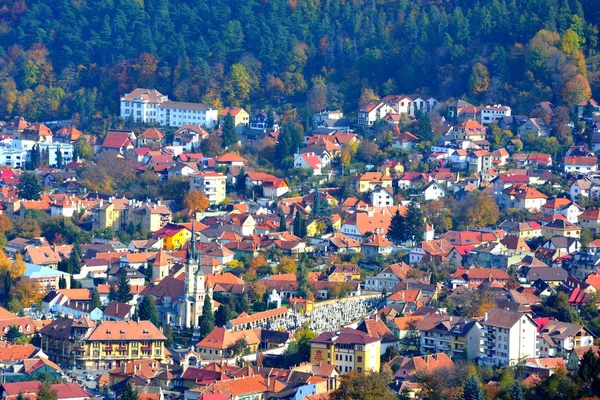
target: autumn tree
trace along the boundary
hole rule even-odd
[[[583,101],[587,101],[591,96],[591,89],[588,80],[580,74],[576,74],[572,79],[565,83],[564,87],[562,89],[561,94],[563,99],[569,106],[573,106]]]
[[[488,90],[490,81],[489,72],[486,66],[480,63],[476,63],[473,67],[468,83],[470,92],[473,96],[478,96],[482,94]]]
[[[203,211],[207,209],[210,205],[209,201],[205,194],[199,191],[195,190],[191,190],[184,196],[184,203],[185,207],[194,210],[199,211]]]
[[[17,254],[13,263],[10,269],[10,275],[12,279],[15,279],[21,276],[25,273],[26,267],[25,263],[21,254]]]
[[[3,250],[0,249],[0,270],[3,271],[10,271],[12,266],[12,265],[6,254]]]
[[[498,206],[493,197],[479,191],[468,193],[465,202],[455,204],[457,208],[454,213],[458,223],[464,227],[479,228],[491,226],[497,223],[500,215],[500,211]]]
[[[277,267],[277,272],[287,274],[287,273],[294,274],[296,273],[297,269],[297,265],[294,259],[293,259],[289,257],[282,257]]]
[[[367,400],[371,399],[386,400],[396,399],[396,395],[392,392],[388,386],[388,382],[392,379],[388,373],[382,372],[372,372],[368,374],[356,372],[355,370],[351,370],[348,374],[341,376],[338,388],[331,393],[330,400],[345,400],[349,399],[356,400]]]
[[[43,293],[37,284],[33,282],[24,280],[19,280],[11,289],[11,298],[19,302],[23,307],[28,308],[42,300]]]
[[[316,112],[325,110],[327,106],[327,85],[324,78],[321,76],[317,76],[312,79],[312,86],[307,95],[307,100],[310,111],[314,113]]]

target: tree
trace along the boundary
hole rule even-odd
[[[56,390],[51,388],[51,383],[46,381],[42,383],[41,383],[38,390],[37,399],[40,400],[56,400],[58,399],[58,395]]]
[[[62,151],[59,150],[61,149],[57,149],[56,154],[56,166],[58,169],[62,169],[63,167],[63,160]]]
[[[510,400],[525,400],[525,398],[521,384],[517,381],[515,381],[511,389],[510,396]]]
[[[10,272],[12,265],[6,254],[3,250],[0,249],[0,271],[3,271]]]
[[[478,378],[475,374],[471,374],[467,379],[463,387],[464,389],[463,400],[485,400],[485,396]]]
[[[286,218],[284,214],[281,214],[280,217],[279,232],[283,232],[287,231],[286,220]]]
[[[137,392],[130,382],[128,382],[122,394],[121,399],[122,400],[139,400],[138,394]]]
[[[237,143],[238,141],[235,124],[235,119],[229,112],[223,119],[222,135],[221,136],[222,140],[221,144],[223,148],[227,148]]]
[[[420,111],[417,112],[418,125],[417,136],[423,141],[431,141],[433,138],[433,132],[430,118],[428,114]]]
[[[425,231],[424,225],[425,223],[423,213],[419,206],[415,202],[411,201],[408,206],[405,224],[406,230],[406,239],[410,241],[414,244],[418,243],[424,239],[424,235]]]
[[[210,296],[206,295],[204,299],[200,324],[199,331],[201,339],[202,338],[206,337],[209,333],[213,331],[215,327],[215,318],[213,312],[212,304],[212,300]]]
[[[493,197],[489,196],[482,192],[470,192],[463,203],[457,203],[458,208],[455,212],[459,223],[465,227],[474,228],[479,228],[491,226],[497,223],[500,215],[500,211],[498,206]]]
[[[25,263],[21,254],[17,254],[10,270],[10,275],[12,279],[15,279],[21,276],[25,273],[26,267]]]
[[[278,265],[277,270],[278,273],[289,274],[296,274],[297,269],[297,265],[293,258],[287,257],[282,257]]]
[[[23,335],[20,331],[18,326],[14,325],[13,325],[9,327],[8,331],[5,335],[6,340],[9,342],[15,342],[22,337],[23,337]]]
[[[562,97],[565,102],[571,107],[583,101],[589,100],[591,96],[591,89],[588,80],[580,74],[577,74],[570,80],[565,84],[561,92]]]
[[[306,231],[306,221],[301,215],[299,211],[297,211],[295,217],[293,221],[293,234],[298,237],[302,238],[306,236],[307,232]]]
[[[117,292],[117,287],[113,284],[111,284],[109,288],[108,300],[111,301],[118,301],[117,298],[118,297]]]
[[[392,218],[388,230],[387,234],[387,238],[393,242],[397,245],[399,245],[404,242],[406,237],[405,232],[406,228],[405,224],[406,218],[400,214],[398,209],[395,214]]]
[[[327,85],[324,78],[322,76],[318,76],[312,79],[312,86],[308,93],[307,97],[308,107],[312,113],[325,110],[327,106]]]
[[[390,374],[383,372],[373,372],[368,374],[356,372],[354,369],[346,375],[341,375],[340,380],[339,387],[331,393],[330,400],[368,400],[372,399],[385,400],[391,400],[396,398],[395,394],[388,388],[388,383],[391,379]]]
[[[160,321],[158,311],[154,299],[149,295],[145,295],[142,299],[139,305],[138,310],[138,316],[139,320],[146,321],[144,320],[150,321],[156,326],[160,326]]]
[[[119,274],[119,279],[117,283],[117,287],[116,298],[115,300],[125,303],[129,303],[133,299],[133,295],[131,293],[131,286],[125,268],[122,268]]]
[[[472,95],[478,96],[487,91],[489,86],[489,72],[486,66],[480,63],[476,63],[472,69],[471,75],[469,79],[469,89]]]
[[[21,197],[28,200],[39,200],[43,187],[38,176],[34,173],[30,172],[24,172],[19,179],[19,183],[17,187]]]
[[[90,304],[92,310],[96,308],[100,308],[102,307],[102,303],[99,294],[99,293],[95,287],[92,291],[91,297]]]
[[[220,304],[215,314],[215,325],[219,327],[225,326],[228,321],[232,318],[232,314],[231,310],[227,304]]]
[[[210,205],[209,201],[205,194],[199,191],[195,190],[191,190],[184,196],[184,207],[201,212],[207,209]]]

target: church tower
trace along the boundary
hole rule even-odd
[[[183,310],[180,310],[182,319],[182,326],[189,328],[193,328],[199,325],[198,320],[199,315],[198,311],[198,305],[196,301],[197,291],[196,285],[197,279],[197,271],[201,269],[199,265],[196,253],[196,246],[195,225],[192,220],[192,235],[188,251],[188,258],[185,271],[185,289],[183,305]],[[202,302],[199,306],[201,311]],[[202,290],[204,289],[202,280]]]

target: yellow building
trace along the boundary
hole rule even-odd
[[[235,108],[227,107],[219,113],[219,123],[223,127],[224,119],[229,113],[234,119],[234,123],[237,133],[243,133],[245,129],[249,126],[249,114],[242,108]]]
[[[311,347],[310,360],[312,364],[325,363],[335,365],[338,369],[340,373],[347,373],[352,370],[359,372],[378,372],[380,369],[380,355],[381,343],[380,339],[372,337],[361,331],[349,328],[344,328],[337,331],[327,332],[310,341]]]
[[[149,359],[160,361],[165,359],[165,345],[166,338],[159,329],[149,321],[106,321],[96,325],[90,318],[83,318],[76,320],[68,318],[58,318],[40,330],[42,339],[41,348],[53,362],[72,365],[85,369],[111,369],[118,366],[122,363],[134,360]]]
[[[294,311],[299,312],[303,314],[312,312],[314,309],[314,301],[308,300],[306,300],[302,298],[293,298],[289,299],[290,306]]]
[[[124,199],[116,199],[112,202],[101,200],[96,207],[92,210],[93,220],[93,230],[100,229],[100,230],[108,228],[118,230],[127,225],[127,218],[128,200]]]
[[[391,188],[393,179],[389,176],[387,176],[380,172],[367,172],[355,178],[355,183],[356,189],[358,193],[364,193],[373,190],[378,186],[385,188]]]
[[[171,251],[180,249],[187,241],[191,239],[191,231],[185,227],[181,225],[169,223],[154,233],[152,237],[163,238],[163,248],[166,250]]]

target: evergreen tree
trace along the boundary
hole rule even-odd
[[[280,217],[279,232],[283,232],[287,231],[286,220],[286,219],[285,215],[281,214]]]
[[[313,209],[312,210],[313,215],[316,216],[320,215],[321,207],[321,195],[319,192],[319,187],[317,186],[314,193]]]
[[[406,229],[406,239],[412,241],[413,244],[416,244],[424,240],[424,235],[425,231],[424,224],[425,223],[423,213],[419,206],[414,202],[408,204],[408,209],[405,223]]]
[[[145,321],[151,321],[154,325],[158,327],[160,325],[160,321],[158,311],[156,307],[155,301],[153,299],[150,295],[145,295],[142,299],[139,305],[138,310],[138,316],[140,320]]]
[[[524,396],[521,384],[517,381],[515,381],[511,389],[510,396],[510,400],[525,400],[525,396]]]
[[[213,313],[212,304],[212,300],[210,296],[206,295],[204,299],[200,324],[200,334],[201,338],[206,337],[215,327],[215,318]]]
[[[464,385],[464,389],[463,400],[485,400],[485,396],[482,389],[480,382],[475,374],[471,374],[467,379]]]
[[[43,187],[38,176],[34,173],[30,172],[24,172],[19,179],[19,183],[17,187],[21,197],[28,200],[39,200]]]
[[[168,348],[172,348],[174,345],[174,341],[173,332],[169,324],[166,324],[163,329],[163,333],[167,339],[164,345]]]
[[[296,150],[293,146],[293,144],[290,130],[286,126],[280,131],[277,143],[274,158],[275,165],[282,166],[284,160],[288,157],[293,154]]]
[[[63,167],[63,160],[62,151],[61,153],[60,149],[57,149],[56,156],[56,166],[58,169],[62,169]]]
[[[245,180],[246,174],[245,169],[242,167],[238,176],[236,180],[236,190],[238,194],[244,194],[246,190],[246,178]]]
[[[225,326],[226,324],[231,318],[232,317],[230,307],[226,304],[221,304],[218,308],[215,314],[215,325],[219,327]]]
[[[129,292],[131,291],[131,286],[125,268],[121,268],[119,279],[117,283],[117,291],[116,296],[117,296],[116,300],[125,303],[129,302],[133,299],[133,295]]]
[[[122,394],[120,400],[139,400],[138,394],[134,387],[133,387],[131,383],[128,382],[125,389]]]
[[[91,305],[91,309],[100,308],[102,307],[102,303],[98,292],[97,289],[94,288],[92,291],[90,305]]]
[[[109,288],[108,300],[111,301],[118,301],[118,297],[117,290],[116,286],[113,284],[111,284]]]
[[[223,118],[222,139],[222,147],[227,148],[233,145],[238,142],[237,134],[235,127],[235,118],[229,113]]]
[[[387,238],[395,244],[398,245],[406,241],[406,218],[402,216],[397,209],[395,214],[392,218],[390,224],[387,234]]]
[[[299,211],[297,211],[295,217],[293,221],[293,234],[296,236],[300,237],[304,237],[304,235],[302,235],[303,231],[303,223],[304,219],[301,216]]]
[[[47,381],[46,381],[42,383],[41,383],[39,387],[37,396],[37,400],[57,400],[58,398],[57,391],[53,389],[52,390],[51,383]]]
[[[64,277],[60,277],[59,280],[59,289],[66,289],[67,285],[66,279]]]
[[[25,396],[24,396],[22,391],[19,391],[18,396],[17,394],[16,400],[27,400]]]
[[[420,111],[417,114],[417,118],[419,122],[418,126],[417,135],[422,141],[431,141],[433,138],[433,132],[429,115]]]

